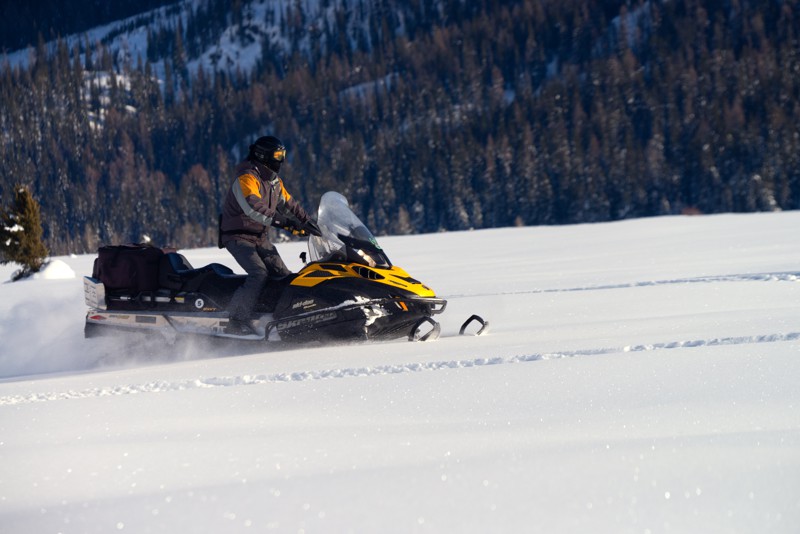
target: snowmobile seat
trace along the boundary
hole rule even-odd
[[[239,285],[242,276],[234,274],[230,268],[221,264],[213,263],[200,268],[194,268],[183,255],[176,252],[169,252],[162,257],[159,267],[159,287],[176,291],[195,292],[200,290],[209,284],[223,286],[235,285]]]

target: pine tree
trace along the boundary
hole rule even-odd
[[[21,269],[14,274],[13,279],[17,280],[27,277],[41,269],[49,252],[42,241],[42,227],[40,217],[40,206],[26,187],[18,185],[14,189],[15,196],[13,204],[9,209],[0,209],[0,253],[2,257],[0,263],[4,264],[14,262],[21,265]]]

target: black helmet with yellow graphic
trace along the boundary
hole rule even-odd
[[[265,136],[257,139],[254,144],[250,145],[249,150],[248,159],[263,164],[275,172],[279,172],[280,167],[286,156],[286,148],[280,140],[273,136]]]

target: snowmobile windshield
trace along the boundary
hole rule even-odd
[[[365,264],[374,267],[391,268],[391,262],[381,248],[373,235],[351,210],[345,197],[335,192],[327,192],[322,196],[319,207],[317,221],[322,232],[322,237],[313,236],[309,238],[309,252],[311,261],[345,261]]]

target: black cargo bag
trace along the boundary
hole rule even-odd
[[[147,291],[155,291],[159,286],[159,266],[160,260],[165,253],[163,249],[149,245],[141,244],[130,244],[126,245],[114,245],[99,247],[98,256],[94,263],[93,277],[100,280],[107,290],[136,293]]]

